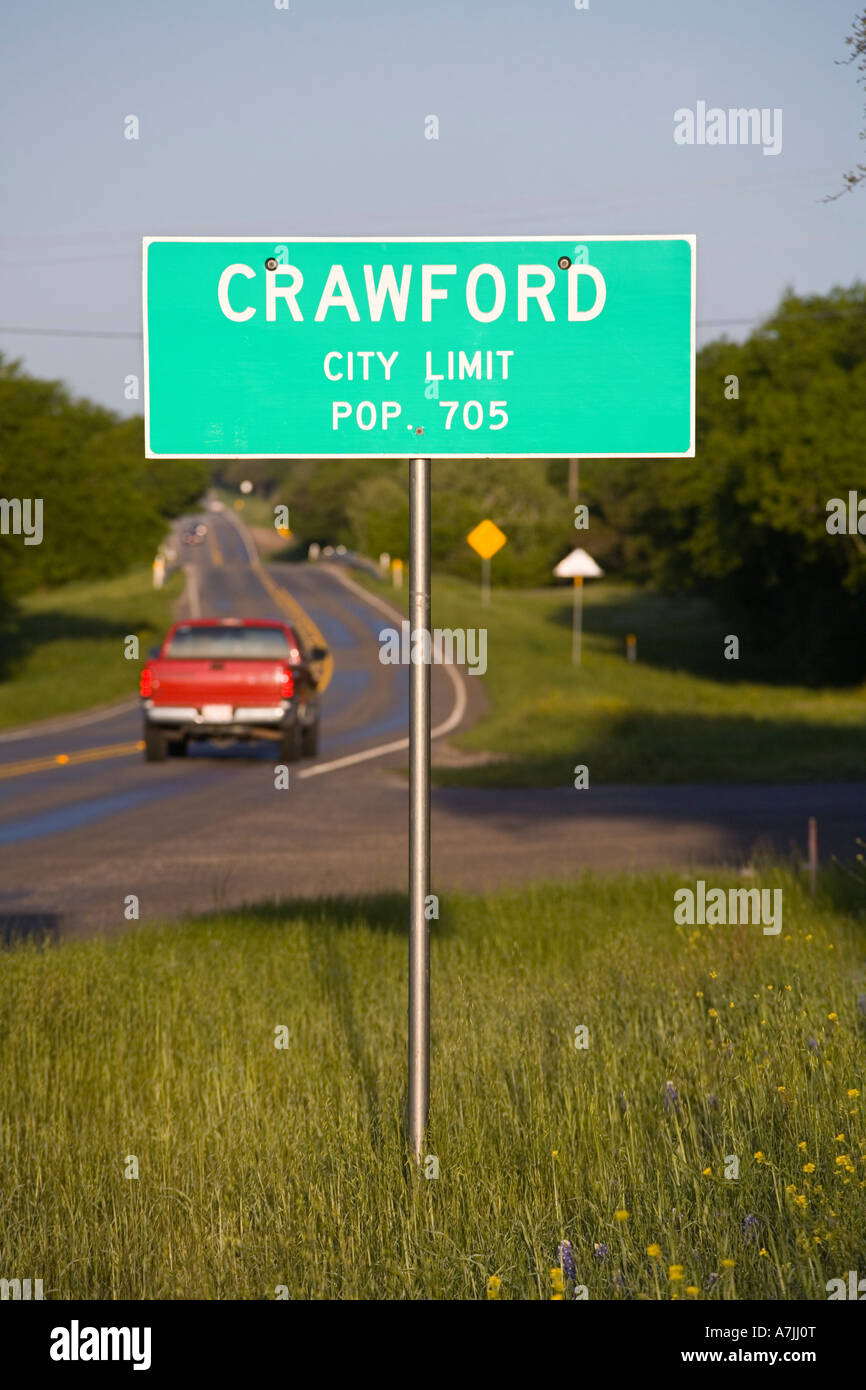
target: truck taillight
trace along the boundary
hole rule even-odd
[[[153,677],[152,672],[148,667],[144,667],[141,671],[140,676],[140,694],[141,698],[148,698],[152,696],[153,690]]]
[[[284,667],[282,672],[280,693],[282,699],[291,699],[294,693],[294,680],[292,672],[288,667]]]

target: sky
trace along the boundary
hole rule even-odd
[[[0,75],[0,352],[123,414],[141,409],[124,399],[124,379],[141,371],[141,237],[147,235],[302,237],[562,234],[576,240],[601,234],[694,233],[698,239],[698,345],[723,332],[741,338],[755,321],[771,312],[786,287],[813,294],[866,277],[866,186],[829,204],[820,200],[842,187],[842,173],[864,159],[864,91],[853,66],[839,66],[860,0],[591,0],[579,11],[574,0],[290,0],[283,10],[272,0],[39,0],[6,0]],[[754,145],[676,144],[674,112],[706,106],[782,109],[782,149],[775,156]],[[124,138],[125,118],[138,117],[139,139]],[[431,114],[438,118],[438,140],[424,138]]]

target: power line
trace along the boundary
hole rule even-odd
[[[66,328],[55,328],[12,326],[0,326],[0,333],[69,337],[122,339],[136,339],[140,341],[142,336],[141,332],[89,330]]]
[[[70,337],[141,340],[143,333],[130,331],[91,330],[68,328],[17,326],[0,326],[0,333],[30,335]],[[813,318],[821,320],[831,320],[840,315],[866,313],[866,305],[851,305],[822,310],[804,311],[785,315],[790,318]],[[764,316],[759,318],[749,317],[697,321],[696,328],[713,328],[744,325],[767,324],[772,316]]]

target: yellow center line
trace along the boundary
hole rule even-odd
[[[215,566],[223,566],[223,556],[215,535],[214,527],[208,527],[208,542],[212,560]]]
[[[290,619],[292,624],[297,630],[306,647],[318,645],[326,648],[327,644],[316,623],[293,596],[276,584],[259,563],[258,573],[266,589],[277,604]],[[321,666],[321,672],[317,687],[320,692],[325,690],[333,675],[334,663],[330,651],[324,662],[312,664]]]
[[[31,759],[0,766],[0,780],[6,779],[52,768],[98,761],[116,757],[130,756],[141,751],[144,746],[142,741],[110,745],[82,750],[68,754],[60,754]]]

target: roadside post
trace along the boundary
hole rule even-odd
[[[416,1161],[421,1162],[429,1105],[429,927],[425,913],[430,884],[430,708],[431,668],[427,662],[413,662],[410,673],[409,973],[409,1141]],[[410,621],[412,634],[424,633],[425,650],[430,637],[430,459],[416,457],[410,461]]]
[[[408,1052],[409,1146],[418,1165],[424,1154],[430,1086],[429,930],[425,912],[430,886],[430,473],[435,459],[539,459],[694,457],[695,305],[695,237],[685,234],[634,236],[319,238],[291,237],[145,237],[143,247],[145,457],[225,460],[394,458],[410,462],[410,618],[422,643],[420,660],[413,640],[409,719],[409,975]],[[575,574],[573,658],[579,663],[583,571]],[[488,601],[491,550],[483,559],[483,601]],[[402,583],[402,564],[391,562],[394,585]]]
[[[556,577],[573,579],[572,653],[572,665],[581,665],[582,657],[583,582],[585,578],[603,578],[603,572],[592,557],[583,549],[577,548],[556,565],[553,572]]]

